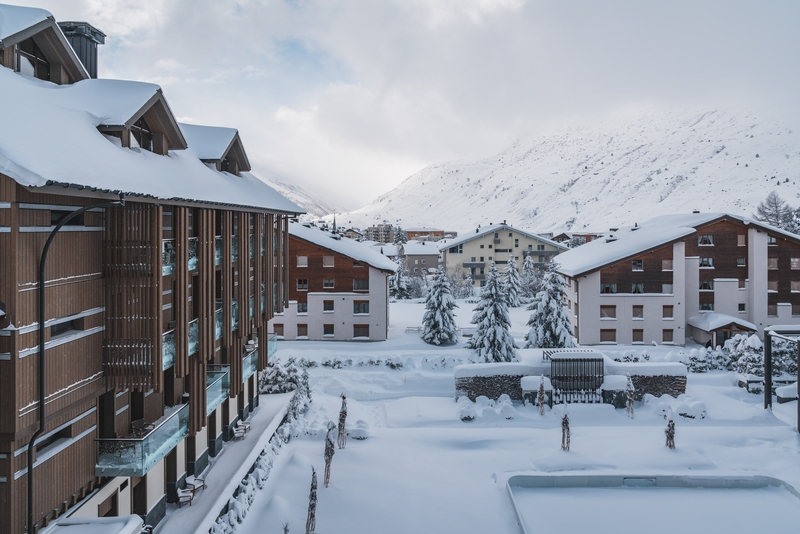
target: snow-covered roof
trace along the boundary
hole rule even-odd
[[[180,128],[193,152],[202,160],[207,161],[216,161],[224,159],[226,155],[233,146],[239,139],[238,130],[234,128],[194,125],[179,123]],[[241,151],[242,162],[246,168],[242,170],[250,170],[250,165],[240,141],[238,149]]]
[[[237,176],[209,169],[191,149],[172,151],[166,156],[135,148],[122,148],[98,131],[98,126],[125,124],[131,115],[140,112],[142,104],[161,97],[160,87],[153,84],[112,80],[85,80],[72,85],[60,86],[47,82],[22,76],[8,69],[0,68],[0,84],[5,98],[0,99],[0,171],[23,186],[38,188],[52,185],[77,187],[136,196],[245,207],[289,213],[304,213],[304,210],[248,172]]]
[[[47,530],[52,534],[138,534],[144,526],[141,518],[137,515],[126,516],[83,518],[75,518],[69,517],[58,520],[55,526]]]
[[[413,227],[403,229],[407,232],[443,232],[443,230],[437,228],[425,227]]]
[[[696,227],[724,218],[730,219],[746,225],[751,225],[764,229],[772,234],[779,235],[796,240],[800,240],[799,236],[772,226],[742,216],[723,213],[694,213],[658,216],[637,226],[612,229],[602,238],[593,240],[581,246],[559,255],[556,261],[559,265],[558,271],[568,276],[576,276],[666,244],[696,233]]]
[[[757,327],[752,323],[730,315],[713,312],[709,312],[691,317],[686,321],[690,325],[706,332],[710,332],[731,324],[735,324],[746,330],[757,331]]]
[[[385,256],[391,257],[395,257],[400,254],[398,245],[390,244],[385,244],[377,242],[372,242],[372,244],[368,244],[372,249]],[[366,244],[366,242],[362,242],[362,244]]]
[[[51,13],[43,9],[0,4],[0,44],[6,39],[49,19],[54,19]]]
[[[398,268],[396,263],[367,245],[326,232],[312,226],[308,226],[298,223],[289,223],[289,235],[299,238],[327,249],[349,257],[355,260],[363,262],[375,268],[386,271],[395,272]]]
[[[450,247],[458,245],[500,230],[508,230],[516,232],[530,238],[535,239],[543,243],[549,244],[561,250],[570,250],[564,245],[544,237],[540,235],[517,229],[507,224],[498,224],[477,229],[477,232],[464,234],[446,242],[440,240],[437,244],[440,251]]]
[[[437,244],[433,242],[414,242],[410,241],[402,245],[403,253],[408,256],[421,255],[439,255],[439,249]]]

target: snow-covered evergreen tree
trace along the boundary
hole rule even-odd
[[[634,399],[635,389],[630,375],[628,372],[627,376],[626,393],[626,412],[629,417],[633,419],[634,417]]]
[[[725,346],[729,353],[729,369],[741,374],[751,374],[757,376],[764,376],[764,358],[763,345],[759,338],[754,334],[750,336],[739,334],[726,342]]]
[[[477,325],[476,331],[470,340],[467,346],[476,351],[480,362],[495,362],[512,361],[515,357],[515,349],[518,348],[509,332],[510,322],[508,309],[505,296],[499,274],[493,262],[487,276],[486,285],[482,288],[480,301],[475,309],[471,323]]]
[[[526,336],[527,343],[525,348],[561,348],[574,347],[573,332],[569,312],[564,308],[566,283],[561,275],[551,272],[546,275],[543,283],[544,287],[535,297],[528,310],[533,312],[527,325],[531,328]]]
[[[408,287],[408,283],[404,263],[400,257],[399,257],[394,260],[398,267],[394,274],[390,279],[390,296],[399,300],[409,298]]]
[[[531,299],[536,295],[537,275],[534,261],[531,255],[526,255],[523,262],[522,272],[520,278],[522,293],[526,299]]]
[[[436,345],[445,344],[451,344],[457,342],[457,327],[453,314],[453,309],[457,307],[454,300],[448,278],[443,271],[438,270],[434,280],[429,289],[426,301],[426,311],[423,317],[423,330],[422,339],[427,343]]]
[[[394,228],[394,235],[393,237],[395,245],[401,245],[407,243],[408,239],[406,234],[400,226]]]
[[[509,259],[504,283],[505,287],[507,302],[510,307],[517,307],[522,304],[520,297],[522,292],[521,279],[513,253],[512,252]]]
[[[473,281],[470,270],[467,270],[463,276],[460,288],[459,298],[467,299],[473,297],[474,295]]]
[[[671,406],[668,410],[666,417],[667,419],[667,425],[665,429],[666,442],[666,446],[670,449],[675,449],[675,427],[674,416]]]
[[[540,377],[540,382],[539,389],[537,395],[536,403],[540,416],[544,416],[545,410],[544,406],[545,404],[545,398],[544,377],[542,374]]]
[[[699,349],[692,349],[690,352],[690,359],[688,367],[690,371],[697,373],[703,373],[709,371],[709,363],[706,348],[702,347]]]

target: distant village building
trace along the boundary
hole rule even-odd
[[[486,274],[493,261],[501,273],[505,271],[509,258],[513,254],[520,269],[526,256],[532,256],[535,262],[542,263],[549,261],[562,252],[569,249],[565,246],[536,234],[516,229],[505,223],[497,225],[492,225],[482,228],[477,228],[474,233],[466,234],[440,244],[439,249],[442,266],[448,270],[457,268],[470,271],[474,286],[485,286]]]
[[[294,223],[289,225],[288,264],[290,282],[288,287],[289,305],[269,322],[273,330],[280,338],[287,340],[301,339],[343,341],[357,340],[372,341],[385,341],[388,333],[389,311],[388,279],[398,267],[394,262],[367,245],[333,235],[313,227]]]
[[[404,230],[409,241],[413,240],[422,241],[438,241],[445,237],[445,231],[439,229],[424,227],[420,227],[416,228],[408,228]]]
[[[377,225],[368,227],[364,233],[364,237],[368,240],[383,243],[394,243],[394,227],[390,224],[379,224]]]
[[[344,237],[348,238],[353,240],[360,241],[364,238],[364,233],[354,228],[347,228],[343,233]]]
[[[564,232],[554,236],[552,240],[559,243],[566,244],[572,243],[581,245],[592,241],[602,236],[600,235],[602,234],[585,232]]]
[[[410,241],[400,246],[400,254],[404,259],[404,265],[407,273],[412,274],[428,274],[431,269],[435,270],[438,268],[439,252],[437,245],[433,242],[426,242]]]
[[[569,286],[567,306],[571,312],[579,344],[641,344],[658,343],[683,345],[687,337],[715,347],[736,334],[757,332],[761,337],[767,325],[800,325],[800,238],[796,235],[744,217],[722,213],[695,213],[661,216],[632,227],[611,229],[607,235],[558,256],[559,272],[566,276]]]

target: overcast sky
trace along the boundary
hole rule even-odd
[[[800,1],[693,0],[664,2],[600,0],[569,1],[499,0],[127,0],[5,0],[48,9],[59,20],[86,20],[109,35],[100,52],[100,77],[159,82],[178,120],[239,128],[255,172],[268,169],[343,208],[357,209],[430,163],[490,155],[519,136],[575,117],[593,120],[626,106],[673,106],[768,105],[794,115],[800,93]]]

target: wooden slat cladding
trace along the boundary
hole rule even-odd
[[[616,291],[620,293],[631,293],[634,284],[642,284],[644,293],[662,293],[662,284],[673,284],[673,270],[662,270],[663,260],[673,260],[673,245],[669,244],[662,247],[642,253],[636,256],[619,261],[614,264],[601,269],[601,284],[617,284]],[[633,261],[642,261],[642,270],[633,270]]]
[[[274,313],[282,313],[285,305],[284,302],[288,300],[287,295],[289,287],[285,285],[284,266],[288,265],[284,257],[285,237],[283,230],[283,216],[277,215],[275,218],[275,238],[276,242],[275,247],[275,279],[276,285],[275,290],[276,296]]]
[[[206,410],[206,384],[207,362],[214,357],[215,337],[215,299],[214,284],[215,262],[215,220],[213,210],[201,209],[196,211],[193,223],[198,242],[197,250],[198,260],[198,271],[194,282],[199,286],[192,290],[198,301],[194,303],[198,320],[198,352],[189,358],[189,380],[188,387],[190,394],[190,412],[189,417],[190,435],[194,435],[205,426],[207,421]]]
[[[266,217],[265,234],[266,232],[265,269],[265,277],[266,295],[267,299],[266,304],[266,315],[265,320],[269,320],[274,317],[275,309],[273,301],[275,277],[275,255],[274,253],[275,239],[274,231],[275,227],[275,215],[269,213]]]
[[[129,202],[126,206],[107,211],[107,221],[105,234],[103,271],[106,281],[106,331],[104,347],[105,372],[108,386],[120,390],[127,388],[138,391],[162,390],[160,321],[161,315],[161,295],[160,242],[162,218],[160,206]]]
[[[175,376],[179,378],[185,377],[188,372],[188,324],[191,319],[189,307],[189,286],[190,280],[188,268],[189,251],[188,247],[189,231],[189,209],[184,207],[173,207],[173,229],[175,237],[175,266],[174,273],[175,281],[173,299],[173,307],[175,319],[175,361],[174,368]]]

